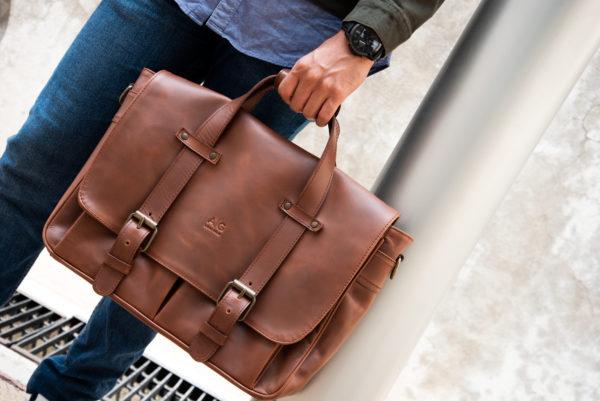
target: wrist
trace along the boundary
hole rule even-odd
[[[355,63],[362,66],[366,67],[371,68],[375,62],[375,61],[363,55],[359,55],[352,50],[348,42],[345,31],[342,29],[334,35],[331,39],[336,43],[336,47],[341,55],[342,54],[350,59]]]

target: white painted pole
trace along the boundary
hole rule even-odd
[[[481,4],[389,160],[375,188],[376,193],[403,213],[399,225],[416,237],[396,277],[384,290],[360,326],[341,350],[305,390],[289,399],[295,401],[383,401],[389,396],[389,392],[429,321],[436,305],[450,286],[475,244],[484,226],[502,199],[556,112],[600,44],[600,0],[487,0]]]

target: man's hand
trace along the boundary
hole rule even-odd
[[[332,117],[340,104],[355,90],[364,82],[370,69],[374,62],[366,57],[355,55],[350,50],[344,32],[340,31],[336,34],[321,44],[318,48],[299,59],[277,88],[282,99],[295,111],[302,114],[308,119],[314,121],[320,126],[325,126]]]

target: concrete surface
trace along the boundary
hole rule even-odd
[[[10,5],[10,0],[0,0],[0,41],[5,32],[8,20]]]
[[[397,382],[391,399],[428,401],[513,400],[594,401],[600,399],[600,257],[596,250],[600,237],[600,55],[597,55],[562,108],[487,228],[454,286],[438,309],[429,327]],[[345,103],[341,116],[342,133],[339,166],[367,187],[371,185],[477,4],[476,0],[446,0],[440,12],[408,42],[394,53],[392,67],[371,79]],[[68,45],[95,4],[95,0],[12,0],[9,25],[0,43],[0,135],[3,141],[17,131],[34,99]],[[88,287],[69,284],[70,296],[81,300],[79,308],[60,296],[63,270],[45,255],[38,263],[23,286],[77,314],[85,315],[95,300]],[[320,150],[326,136],[324,131],[311,126],[296,141],[315,153]]]
[[[487,400],[590,400],[600,400],[600,258],[597,245],[600,240],[600,107],[600,54],[597,54],[564,104],[486,229],[452,289],[448,293],[396,384],[394,400]]]
[[[0,346],[0,401],[20,401],[28,398],[25,392],[25,383],[34,370],[37,365],[31,361],[3,346]]]

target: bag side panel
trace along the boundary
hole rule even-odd
[[[411,244],[412,238],[397,228],[391,227],[387,234],[361,270],[337,306],[331,313],[330,317],[320,331],[315,331],[311,346],[307,348],[304,344],[295,344],[285,347],[267,369],[254,390],[271,398],[280,397],[295,393],[302,389],[321,368],[332,358],[335,353],[349,337],[353,330],[370,308],[379,292],[383,287],[388,279],[397,259],[403,250]],[[293,365],[294,371],[289,370]]]

